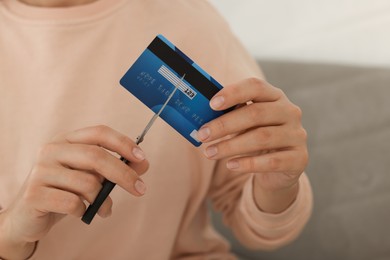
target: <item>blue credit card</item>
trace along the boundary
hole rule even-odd
[[[209,104],[210,99],[223,87],[201,68],[162,35],[158,35],[149,45],[121,79],[120,84],[124,87],[154,112],[158,112],[174,89],[178,84],[178,89],[160,115],[160,117],[170,125],[178,132],[195,146],[202,145],[197,138],[197,132],[202,125],[216,118],[230,110],[218,111],[212,110]],[[181,83],[181,79],[184,74],[185,76]]]

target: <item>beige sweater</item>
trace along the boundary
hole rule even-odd
[[[164,35],[219,81],[226,84],[251,76],[261,76],[260,70],[235,38],[219,15],[206,1],[199,0],[102,0],[82,6],[67,8],[40,8],[24,5],[15,0],[0,0],[0,207],[6,208],[17,193],[33,164],[38,148],[57,133],[99,124],[107,125],[135,139],[150,118],[153,113],[119,85],[118,81],[154,37],[160,33]],[[251,174],[240,175],[229,172],[225,169],[215,169],[215,162],[206,159],[201,152],[203,148],[195,148],[159,118],[141,145],[151,164],[147,174],[143,177],[148,188],[146,195],[137,199],[118,187],[111,193],[114,201],[113,216],[104,220],[97,217],[90,226],[83,224],[79,218],[67,217],[55,226],[41,242],[33,259],[157,259],[233,259],[227,243],[211,226],[206,205],[207,199],[211,198],[215,208],[223,213],[225,222],[245,245],[258,249],[269,249],[288,243],[298,235],[309,218],[312,205],[312,196],[309,183],[305,175],[301,177],[298,197],[291,207],[281,214],[267,214],[260,211],[255,205],[252,194]]]

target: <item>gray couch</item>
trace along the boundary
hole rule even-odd
[[[264,61],[260,62],[269,82],[284,90],[292,101],[303,109],[303,123],[308,132],[309,137],[308,141],[310,156],[310,163],[307,169],[307,173],[312,183],[315,203],[313,216],[300,237],[292,244],[273,252],[255,252],[247,250],[238,243],[221,223],[219,214],[213,213],[213,219],[218,229],[232,242],[234,252],[242,259],[326,260],[332,259],[355,260],[390,260],[390,68],[369,68],[333,65]]]

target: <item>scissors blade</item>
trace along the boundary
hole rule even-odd
[[[181,85],[183,82],[184,78],[186,74],[185,74],[181,77],[180,81],[175,84],[175,88],[174,89],[165,102],[158,112],[152,117],[146,126],[141,134],[137,137],[136,142],[137,145],[141,143],[143,141],[146,134],[149,130],[155,121],[160,115],[173,96],[176,91]]]

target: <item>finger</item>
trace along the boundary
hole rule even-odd
[[[246,103],[250,101],[257,102],[272,102],[278,100],[284,96],[284,93],[280,89],[276,88],[264,81],[260,79],[254,78],[250,78],[226,87],[221,90],[211,99],[210,104],[211,108],[215,110],[223,110],[235,106],[239,104]]]
[[[99,176],[91,173],[59,167],[55,168],[51,167],[46,170],[45,179],[43,183],[47,186],[60,189],[74,193],[82,197],[91,204],[95,199],[102,186]],[[107,217],[111,214],[112,204],[112,200],[109,196],[104,202],[100,208],[98,214],[103,217]]]
[[[280,102],[274,102],[270,103],[254,103],[232,111],[217,118],[202,126],[198,133],[198,139],[203,142],[210,142],[228,135],[240,132],[244,130],[252,128],[256,126],[271,126],[282,125],[288,120],[288,116],[283,106]]]
[[[212,145],[206,148],[205,153],[206,157],[214,159],[218,159],[250,153],[260,151],[266,150],[281,149],[285,149],[296,145],[297,140],[294,138],[292,138],[291,131],[287,131],[284,127],[263,127],[259,128],[256,128],[244,133],[231,138]]]
[[[278,151],[256,156],[251,156],[236,158],[232,159],[227,162],[226,167],[231,170],[242,173],[275,173],[298,174],[302,173],[306,166],[308,161],[308,155],[306,149],[299,150],[292,150]]]
[[[145,160],[145,154],[140,147],[136,145],[134,141],[133,141],[128,137],[107,126],[101,125],[81,129],[67,133],[64,135],[58,136],[53,140],[58,142],[65,141],[71,143],[86,144],[93,145],[97,145],[105,148],[109,150],[117,153],[132,162],[140,162]]]
[[[53,188],[47,187],[42,187],[37,198],[31,201],[36,201],[37,205],[36,206],[37,210],[44,212],[50,212],[62,214],[71,215],[78,217],[80,217],[85,213],[86,207],[81,198],[77,195],[73,193]]]
[[[94,145],[76,144],[57,144],[55,143],[46,145],[41,151],[40,157],[41,156],[48,158],[63,166],[78,170],[95,172],[114,183],[116,183],[130,193],[136,196],[144,195],[145,187],[143,182],[135,171],[104,149]]]
[[[139,175],[137,176],[141,176],[146,173],[149,168],[149,162],[146,160],[140,163],[129,162],[128,165],[130,167]]]

